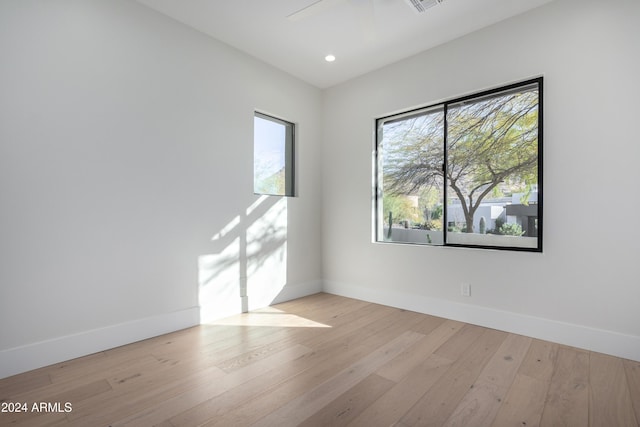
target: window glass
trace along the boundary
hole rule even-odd
[[[540,251],[542,246],[541,195],[541,88],[542,78],[450,101],[428,108],[379,119],[377,144],[376,239],[380,241],[440,245],[452,245]]]
[[[381,174],[379,178],[382,202],[378,207],[380,217],[384,219],[380,229],[384,241],[431,244],[443,244],[443,185],[444,181],[443,168],[444,110],[440,107],[422,110],[381,122],[379,132],[381,137],[378,148]]]
[[[256,112],[254,116],[254,193],[259,194],[289,196],[294,196],[293,161],[294,129],[295,124]]]

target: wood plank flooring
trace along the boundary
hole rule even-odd
[[[149,426],[172,427],[205,426],[458,426],[471,427],[494,426],[567,426],[638,427],[640,419],[640,363],[463,323],[327,294],[319,294],[132,344],[0,380],[0,410],[0,426]]]

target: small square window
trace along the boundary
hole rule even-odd
[[[254,113],[254,193],[263,195],[294,196],[294,153],[295,125],[290,122],[257,112]]]

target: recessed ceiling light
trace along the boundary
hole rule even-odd
[[[325,57],[325,61],[329,62],[333,62],[337,59],[336,58],[334,55],[330,54],[326,56]]]

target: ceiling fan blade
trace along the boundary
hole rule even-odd
[[[319,0],[297,11],[290,14],[286,18],[292,21],[296,21],[315,15],[336,5],[347,0]]]

